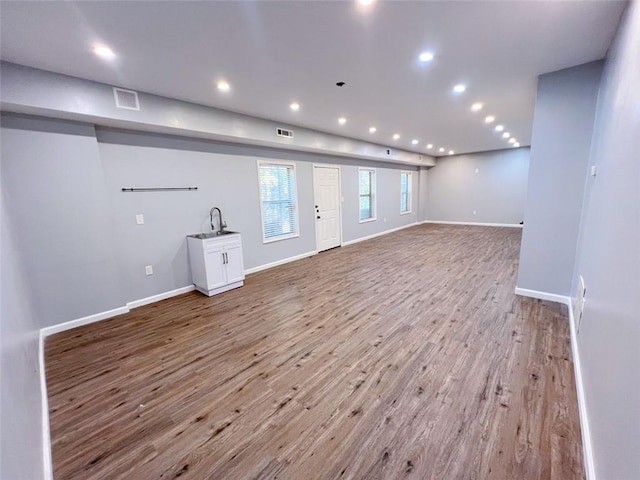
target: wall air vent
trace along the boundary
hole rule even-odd
[[[113,87],[113,91],[116,105],[117,108],[124,109],[140,111],[139,103],[138,96],[137,92],[129,90]]]
[[[294,132],[291,130],[289,130],[281,128],[277,128],[276,130],[277,136],[288,138],[293,138],[294,136]]]

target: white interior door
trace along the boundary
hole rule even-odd
[[[340,169],[337,167],[314,166],[314,191],[316,226],[316,239],[318,252],[333,248],[341,245],[341,222],[340,210],[341,206],[340,179]]]

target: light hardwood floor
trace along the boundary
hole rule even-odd
[[[55,479],[311,479],[583,479],[582,452],[566,307],[513,295],[521,234],[520,229],[432,225],[422,225],[248,276],[245,287],[210,298],[194,292],[134,310],[128,314],[58,334],[47,340],[46,359]]]

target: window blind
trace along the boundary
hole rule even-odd
[[[259,178],[264,240],[271,240],[298,234],[297,209],[297,199],[295,169],[293,164],[259,164]]]
[[[405,213],[410,212],[411,208],[411,172],[401,172],[401,213]]]
[[[373,219],[375,214],[375,201],[374,196],[375,174],[375,170],[369,170],[361,169],[359,172],[359,204],[360,220]]]

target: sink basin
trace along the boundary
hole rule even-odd
[[[237,234],[238,232],[226,230],[222,230],[224,231],[216,232],[212,232],[196,234],[188,235],[190,237],[202,240],[206,239],[215,238],[221,236],[233,234]]]

